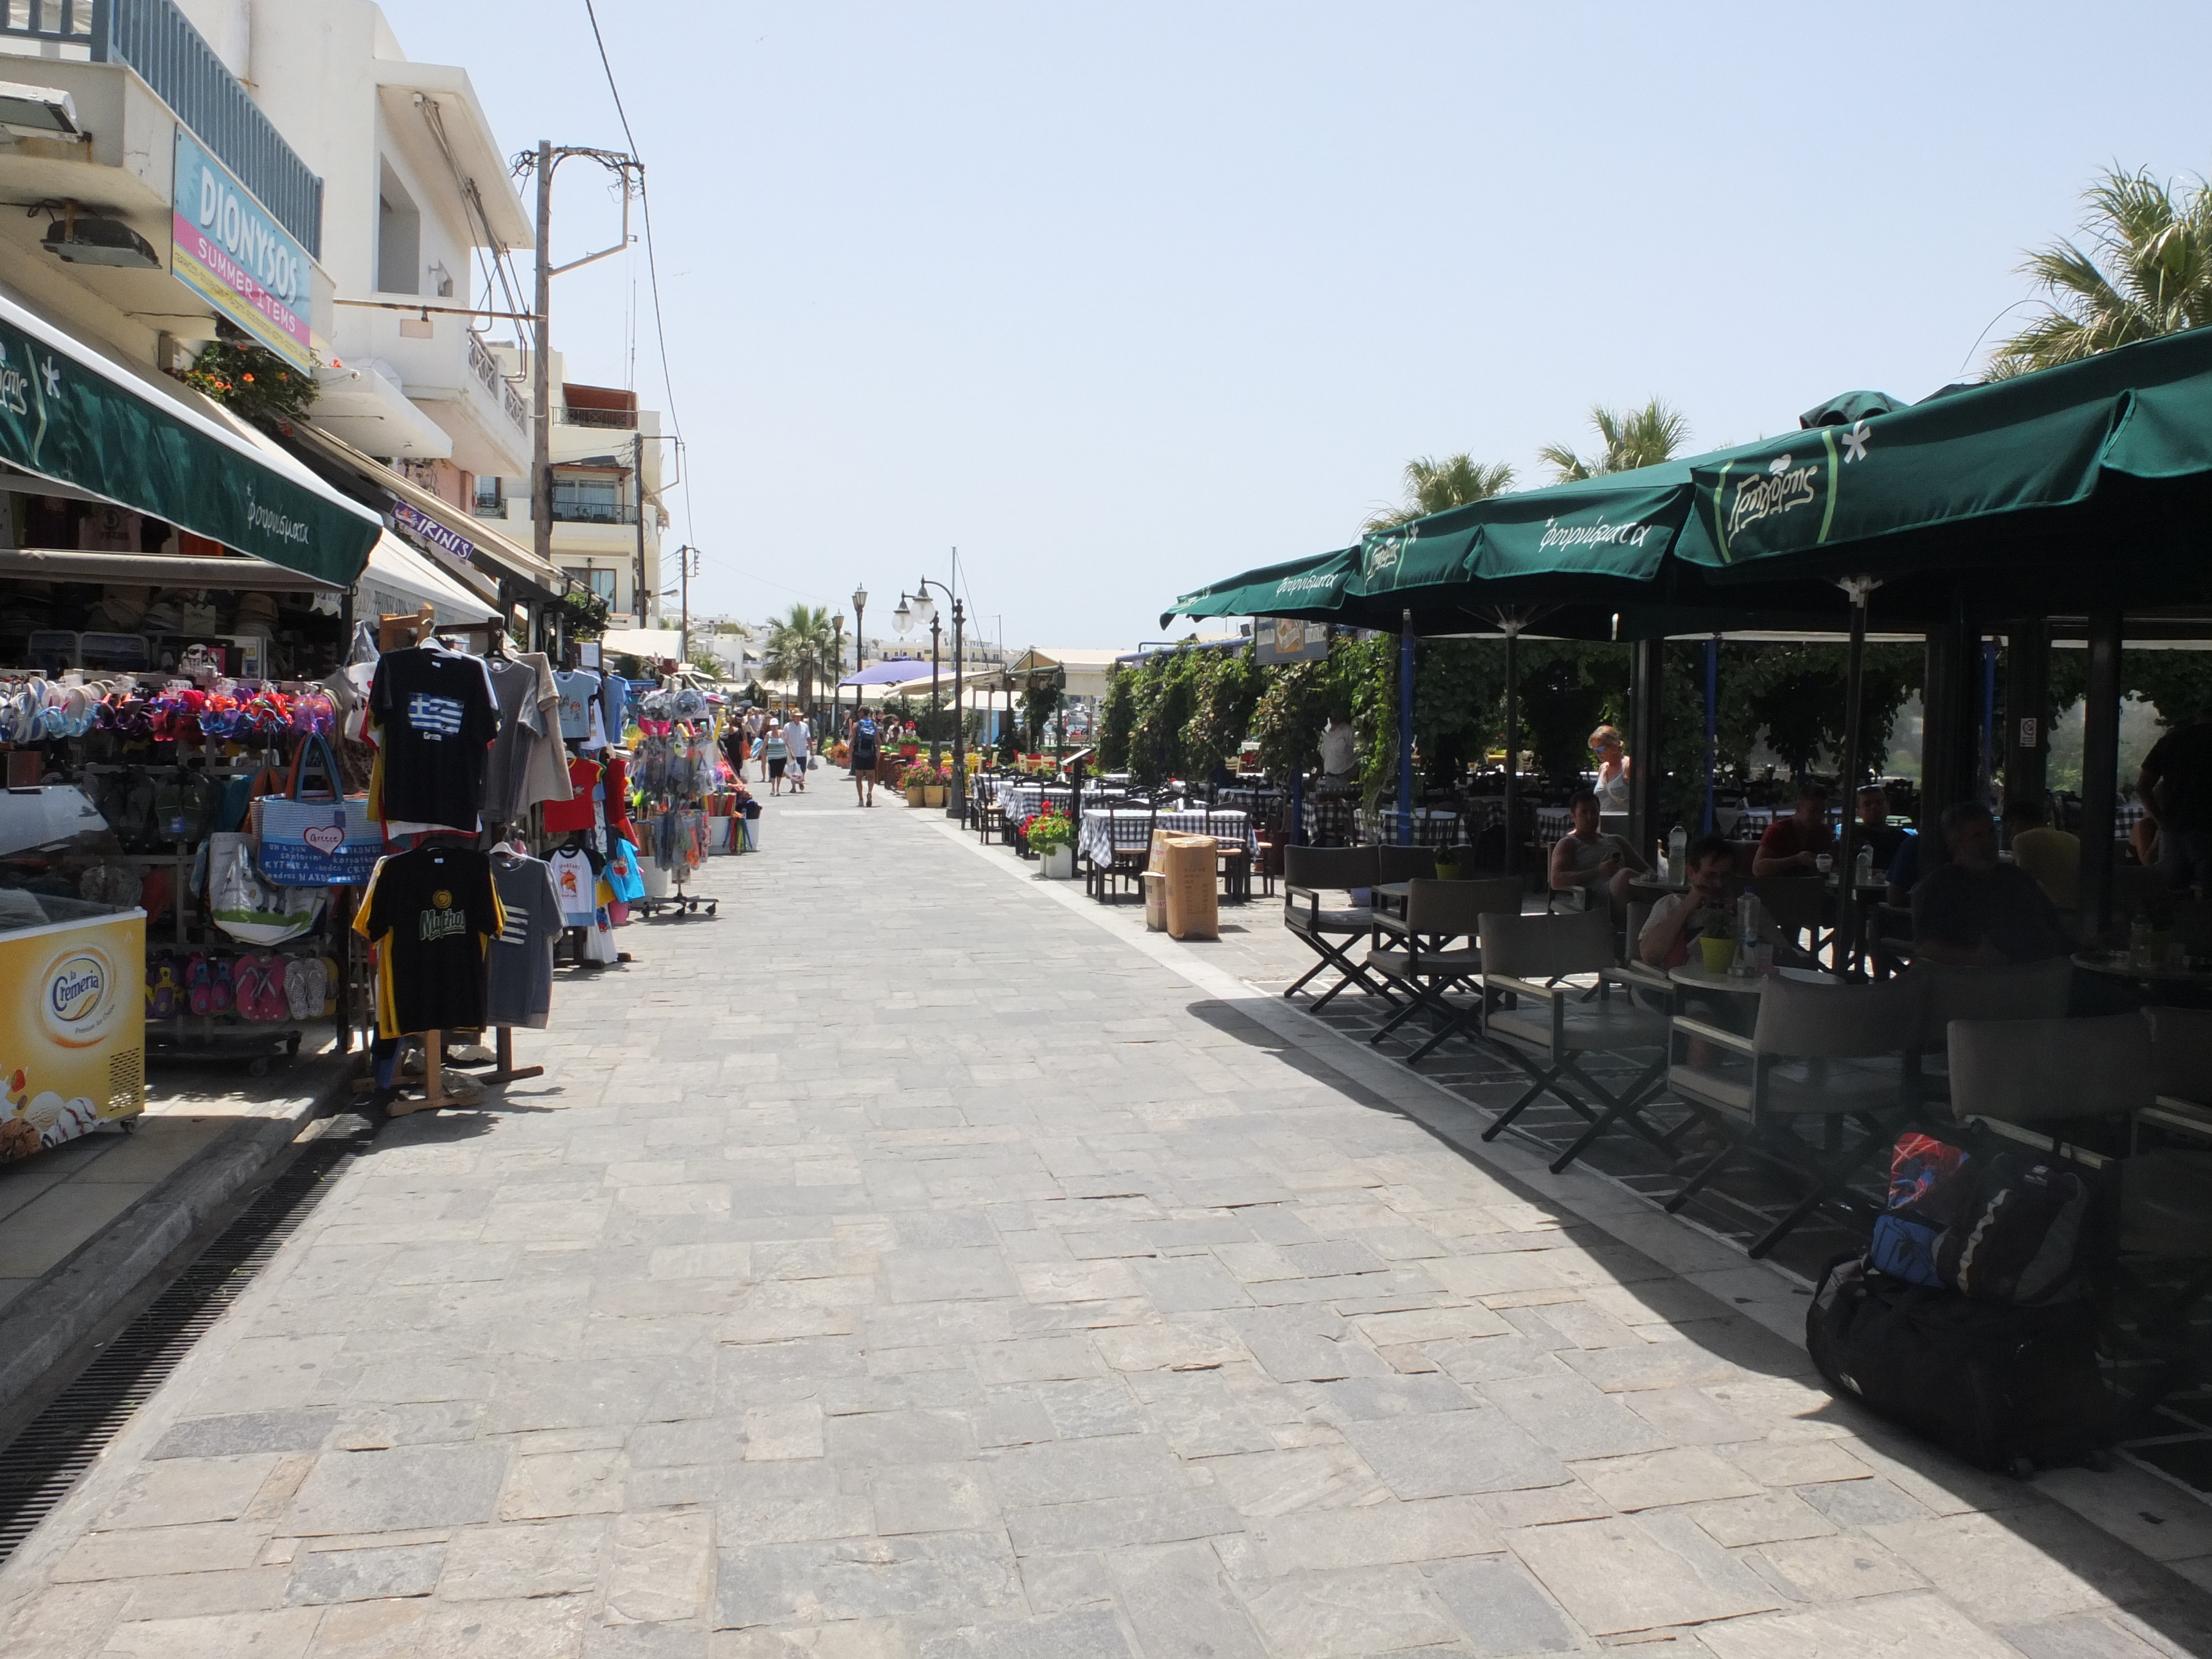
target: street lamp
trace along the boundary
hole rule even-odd
[[[842,613],[832,616],[834,634],[832,683],[833,703],[830,725],[833,729],[842,714],[842,690],[837,683],[842,678],[842,629],[844,618]],[[834,735],[834,731],[824,734],[825,738]]]
[[[954,710],[953,769],[946,814],[956,818],[964,817],[965,762],[964,757],[964,721],[962,698],[964,611],[962,600],[949,586],[925,576],[918,581],[916,594],[902,597],[902,611],[911,605],[913,619],[930,627],[933,643],[933,720],[939,701],[937,685],[940,625],[935,601],[928,596],[928,589],[933,586],[945,594],[951,607],[953,627]],[[933,738],[932,763],[937,761],[937,741]]]
[[[854,609],[855,639],[855,679],[866,666],[864,621],[865,607],[868,597],[864,584],[857,584],[851,598]],[[855,720],[861,714],[866,688],[855,683]]]

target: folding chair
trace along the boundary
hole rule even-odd
[[[1378,884],[1393,884],[1412,880],[1437,878],[1437,850],[1431,847],[1378,844],[1373,848],[1376,860]]]
[[[1825,1202],[1850,1210],[1868,1207],[1847,1189],[1848,1180],[1871,1153],[1891,1144],[1896,1126],[1911,1110],[1911,1059],[1920,1040],[1923,991],[1916,975],[1863,985],[1809,983],[1784,975],[1764,981],[1752,1036],[1680,1015],[1672,1021],[1667,1081],[1673,1092],[1727,1143],[1664,1206],[1677,1212],[1740,1157],[1753,1158],[1804,1180],[1809,1190],[1749,1247],[1752,1258],[1761,1258]],[[1709,1059],[1674,1059],[1675,1047],[1701,1039]],[[1798,1127],[1807,1119],[1820,1121],[1820,1146],[1808,1145]],[[1866,1138],[1847,1146],[1843,1136],[1847,1120],[1859,1122]]]
[[[1912,968],[1909,976],[1919,984],[1923,997],[1920,1044],[1911,1060],[1917,1098],[1926,1102],[1949,1099],[1948,1028],[1954,1021],[2062,1018],[2067,1014],[2073,971],[2071,961],[2063,957],[2043,962],[1984,967],[1927,962]]]
[[[1407,1060],[1414,1065],[1480,1017],[1481,954],[1477,941],[1483,915],[1517,908],[1522,888],[1517,878],[1470,881],[1446,881],[1410,878],[1405,918],[1378,915],[1376,944],[1370,947],[1366,965],[1407,992],[1411,1000],[1368,1040],[1376,1045],[1416,1014],[1426,1011],[1436,1022],[1437,1031]],[[1449,993],[1459,988],[1475,991],[1477,1003],[1462,1010],[1449,1001]],[[1449,941],[1462,939],[1471,941],[1466,947],[1449,948]],[[1380,940],[1385,933],[1396,942],[1385,947]]]
[[[1316,1013],[1347,986],[1353,984],[1395,1005],[1395,999],[1387,986],[1349,955],[1351,941],[1373,933],[1377,913],[1370,908],[1322,908],[1322,891],[1373,888],[1378,878],[1374,848],[1321,848],[1295,846],[1285,848],[1285,927],[1322,958],[1282,994],[1291,998],[1325,969],[1335,969],[1340,980],[1313,1003]]]
[[[1247,838],[1249,821],[1243,815],[1208,810],[1206,831],[1215,838],[1224,896],[1233,902],[1244,903],[1251,897],[1252,857]]]
[[[1623,1122],[1656,1145],[1668,1146],[1670,1138],[1641,1121],[1640,1111],[1657,1094],[1666,1069],[1667,1018],[1638,1006],[1617,964],[1611,916],[1602,908],[1562,915],[1522,915],[1516,883],[1513,909],[1481,915],[1479,932],[1483,1033],[1531,1078],[1530,1087],[1482,1133],[1484,1140],[1494,1139],[1523,1111],[1548,1091],[1587,1121],[1589,1127],[1549,1167],[1561,1171],[1616,1122]],[[1618,1095],[1594,1080],[1583,1066],[1585,1055],[1649,1048],[1658,1055]],[[1568,1079],[1601,1104],[1596,1109],[1562,1083]],[[1593,979],[1587,986],[1570,982],[1580,975]]]

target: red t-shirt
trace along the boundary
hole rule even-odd
[[[628,833],[626,762],[622,757],[609,752],[604,763],[605,801],[605,819],[608,827]]]
[[[603,771],[599,763],[581,758],[572,759],[569,769],[573,795],[568,801],[544,801],[542,807],[544,828],[550,833],[587,832],[595,827],[593,792]]]
[[[1793,816],[1773,823],[1763,834],[1759,844],[1759,854],[1769,859],[1786,858],[1804,853],[1818,854],[1833,852],[1834,835],[1825,823],[1807,830]]]

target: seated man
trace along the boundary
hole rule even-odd
[[[1648,872],[1649,866],[1620,836],[1599,832],[1599,806],[1595,791],[1583,787],[1571,795],[1568,806],[1573,828],[1553,846],[1549,862],[1549,884],[1553,891],[1582,891],[1585,908],[1595,908],[1602,896],[1617,920],[1625,911],[1628,883],[1633,875]]]
[[[1978,801],[1956,803],[1944,811],[1941,823],[1950,860],[1921,880],[1912,893],[1917,957],[1929,961],[1980,966],[2043,960],[2064,954],[2068,944],[2056,908],[2027,871],[1997,860],[1996,827],[1988,807]]]
[[[1856,793],[1856,844],[1871,848],[1873,868],[1878,872],[1887,871],[1901,846],[1908,838],[1908,830],[1889,824],[1890,804],[1887,793],[1878,786],[1863,786]]]
[[[1817,872],[1817,858],[1834,852],[1834,836],[1826,822],[1828,799],[1825,787],[1809,780],[1800,787],[1791,817],[1773,823],[1763,834],[1754,857],[1753,872],[1756,878],[1808,877]]]
[[[1709,833],[1691,842],[1684,854],[1689,887],[1686,892],[1667,894],[1654,906],[1635,943],[1638,958],[1650,966],[1664,969],[1681,965],[1686,959],[1707,915],[1718,912],[1724,919],[1723,931],[1733,931],[1734,851],[1726,836]]]
[[[2002,816],[2016,866],[2028,872],[2054,906],[2063,912],[2078,908],[2080,839],[2067,831],[2050,826],[2048,809],[2041,800],[2024,798],[2007,803]]]

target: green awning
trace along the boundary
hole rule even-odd
[[[1183,595],[1161,617],[1164,629],[1178,615],[1194,618],[1233,616],[1278,616],[1318,620],[1330,620],[1340,609],[1350,581],[1359,571],[1361,549],[1353,547],[1251,570]]]
[[[357,580],[384,527],[374,515],[343,497],[272,445],[264,449],[103,356],[0,293],[0,459],[41,477],[70,484],[276,565],[348,589]]]
[[[1698,508],[1676,544],[1676,555],[1692,565],[1732,571],[1773,561],[1871,571],[1925,566],[1940,555],[1925,535],[2087,502],[2114,477],[2163,482],[2212,476],[2212,328],[2121,348],[2081,362],[1951,392],[1907,408],[1776,438],[1692,465]]]

